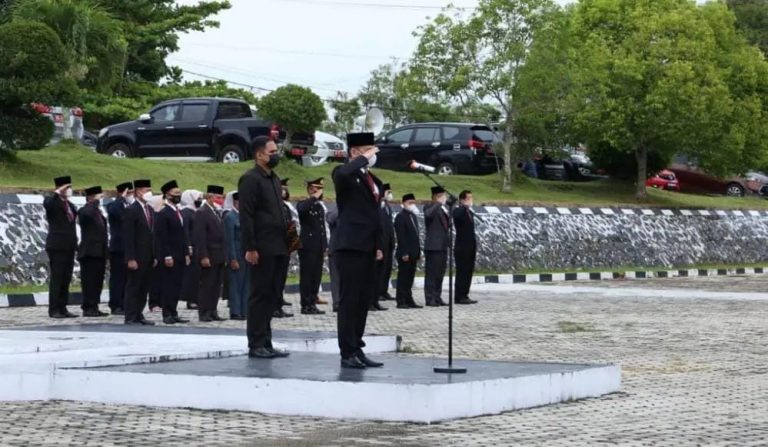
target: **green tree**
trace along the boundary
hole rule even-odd
[[[128,45],[128,51],[126,73],[129,78],[153,82],[157,82],[172,73],[170,68],[166,63],[166,56],[178,50],[178,37],[180,33],[194,31],[203,31],[207,28],[220,26],[218,22],[209,18],[231,7],[230,1],[201,1],[193,5],[180,5],[174,0],[95,0],[117,18],[124,22],[124,30]]]
[[[491,101],[502,112],[504,133],[503,148],[505,163],[502,190],[509,191],[511,187],[513,163],[523,155],[513,146],[518,102],[513,94],[520,68],[525,64],[536,30],[546,24],[547,15],[558,7],[550,0],[480,0],[478,6],[467,19],[460,12],[450,8],[436,17],[431,23],[420,28],[416,33],[419,43],[408,67],[413,77],[422,82],[422,92],[440,102],[456,103],[465,109]]]
[[[259,102],[259,112],[262,116],[275,122],[285,130],[286,134],[284,148],[290,147],[293,134],[300,132],[311,133],[321,126],[327,115],[322,99],[310,89],[292,84],[288,84],[277,89],[261,98]]]
[[[13,9],[14,20],[37,21],[44,23],[54,30],[67,48],[71,63],[72,75],[78,80],[81,87],[86,89],[103,92],[112,90],[121,82],[125,68],[127,44],[123,36],[122,23],[109,15],[103,8],[88,0],[18,0]]]
[[[569,52],[568,67],[570,86],[563,115],[576,136],[591,147],[607,147],[633,155],[637,165],[637,199],[644,199],[648,154],[655,151],[663,160],[675,153],[684,153],[697,158],[702,166],[716,174],[732,173],[761,160],[766,152],[766,112],[762,99],[768,83],[766,64],[759,52],[735,32],[734,19],[723,4],[713,3],[700,7],[685,0],[582,0],[575,8],[570,24],[573,47]]]
[[[768,1],[764,0],[726,0],[726,3],[736,16],[737,24],[738,29],[742,32],[749,42],[759,47],[764,55],[768,55]]]
[[[38,103],[71,105],[78,91],[73,79],[68,75],[70,62],[64,46],[56,33],[44,24],[20,21],[0,25],[0,155],[4,158],[12,157],[13,151],[19,148],[39,148],[49,140],[53,132],[53,127],[48,120],[42,117],[30,108],[31,103]]]
[[[345,134],[353,130],[355,126],[355,122],[356,118],[363,114],[364,110],[360,103],[359,97],[350,97],[348,93],[344,92],[337,92],[336,97],[328,102],[332,111],[332,118],[324,122],[322,126],[322,130],[343,138]]]
[[[374,106],[380,108],[387,122],[387,127],[392,127],[406,122],[406,102],[402,95],[403,90],[399,84],[403,75],[394,62],[386,64],[382,64],[371,72],[371,76],[359,92],[358,97],[363,107],[366,109]]]

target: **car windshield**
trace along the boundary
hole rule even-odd
[[[490,142],[500,142],[499,138],[490,128],[486,127],[478,127],[480,126],[471,128],[475,137],[483,141]]]
[[[674,174],[668,173],[663,173],[658,175],[661,179],[668,180],[675,180],[675,178]]]

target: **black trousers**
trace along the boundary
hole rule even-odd
[[[456,266],[455,299],[457,300],[468,299],[475,266],[476,255],[476,251],[474,250],[467,250],[455,251],[454,254]]]
[[[198,299],[198,310],[200,314],[207,313],[211,314],[217,310],[218,303],[222,287],[225,264],[213,264],[208,268],[201,268],[200,285]]]
[[[164,265],[158,261],[158,265],[154,267],[151,278],[151,282],[149,294],[149,300],[148,304],[150,308],[159,307],[163,306],[162,305],[163,275]]]
[[[198,296],[200,285],[200,272],[201,268],[199,261],[196,257],[192,257],[190,265],[183,268],[183,276],[181,290],[181,299],[187,301],[187,303],[198,303]]]
[[[339,272],[340,300],[337,321],[338,342],[342,358],[349,358],[360,352],[365,345],[363,340],[369,307],[375,293],[376,265],[375,252],[341,251],[336,251],[334,255],[338,264]]]
[[[143,311],[147,304],[148,294],[151,286],[154,269],[153,266],[153,260],[149,260],[138,261],[138,270],[127,270],[127,277],[125,295],[125,322],[132,322],[144,320]]]
[[[390,246],[390,248],[383,250],[383,260],[377,262],[377,290],[373,300],[374,304],[379,302],[380,297],[385,297],[388,293],[393,266],[393,258],[394,248]]]
[[[402,259],[398,259],[397,287],[396,290],[396,301],[398,305],[414,304],[412,289],[417,268],[418,260],[410,259],[406,263]]]
[[[177,307],[181,292],[184,270],[186,268],[184,259],[180,260],[174,260],[174,266],[169,268],[164,265],[161,266],[162,278],[162,286],[161,295],[162,311],[163,317],[178,316]]]
[[[123,253],[110,253],[110,265],[109,288],[109,306],[111,310],[124,309],[125,283],[126,285],[127,272],[126,261]]]
[[[69,298],[69,289],[72,278],[74,266],[75,254],[75,250],[46,250],[48,255],[50,268],[49,281],[49,316],[60,311],[65,313]]]
[[[447,250],[441,251],[426,251],[425,258],[425,299],[427,304],[441,302],[442,287],[447,265]]]
[[[314,307],[317,299],[322,279],[324,256],[324,252],[319,250],[299,250],[300,273],[300,284],[301,308]]]
[[[288,255],[282,256],[260,256],[258,264],[251,266],[251,282],[247,320],[247,332],[249,349],[272,348],[272,336],[271,323],[273,312],[281,308],[282,300],[282,291],[285,281],[282,275],[282,269],[287,269],[288,261]]]
[[[338,307],[340,299],[340,292],[339,288],[340,274],[338,270],[338,264],[335,257],[332,253],[329,257],[329,266],[330,282],[332,297],[332,303],[334,308]]]
[[[86,257],[79,260],[80,264],[80,272],[83,301],[81,306],[84,311],[89,310],[97,310],[99,305],[105,277],[106,269],[106,258]]]
[[[279,290],[278,294],[279,298],[278,302],[278,306],[275,310],[281,308],[284,301],[284,292],[287,280],[287,278],[290,266],[290,255],[286,256],[280,256],[275,262],[277,263],[276,268],[276,274],[279,280]]]

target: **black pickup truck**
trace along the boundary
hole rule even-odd
[[[157,105],[147,114],[142,115],[138,120],[107,126],[99,132],[97,152],[117,157],[166,158],[184,157],[188,158],[214,160],[226,163],[235,163],[254,158],[250,142],[257,136],[267,136],[282,144],[285,134],[278,125],[255,116],[246,102],[234,99],[218,98],[186,98],[166,101]],[[314,134],[297,133],[293,136],[290,148],[285,148],[286,156],[301,158],[314,144]]]

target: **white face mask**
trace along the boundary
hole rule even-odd
[[[142,199],[146,202],[148,202],[152,200],[153,196],[152,191],[147,191],[142,195]]]
[[[410,205],[406,205],[405,209],[410,212],[414,214],[418,214],[418,207],[414,204],[408,204]]]
[[[386,201],[391,201],[393,198],[393,194],[391,192],[387,192],[389,193],[386,193],[385,198]]]
[[[375,154],[369,159],[368,166],[366,167],[370,168],[374,167],[377,161],[377,154]]]
[[[129,205],[133,204],[135,202],[135,198],[134,195],[129,195],[125,196],[126,203]]]
[[[215,202],[213,202],[213,208],[216,210],[221,210],[223,208],[222,205],[219,204]]]
[[[473,206],[473,201],[468,201],[464,203],[464,205],[470,208],[474,207]]]
[[[442,196],[437,199],[437,202],[443,205],[445,205],[447,202],[447,198],[446,196]]]
[[[64,196],[67,198],[71,198],[73,195],[73,191],[71,187],[64,189]]]

